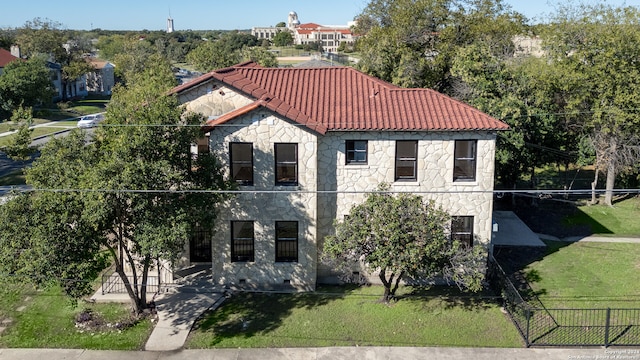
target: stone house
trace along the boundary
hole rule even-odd
[[[469,106],[430,89],[403,89],[347,67],[303,68],[263,68],[251,61],[211,72],[172,90],[187,110],[200,113],[207,118],[208,149],[219,156],[229,176],[239,183],[239,191],[230,203],[221,208],[218,228],[202,232],[193,238],[183,260],[184,264],[210,263],[214,279],[219,285],[254,288],[290,287],[307,290],[314,289],[317,283],[335,281],[335,274],[317,261],[324,237],[332,233],[334,220],[347,214],[353,205],[359,203],[382,182],[390,183],[392,190],[414,192],[434,200],[453,216],[452,235],[473,245],[488,245],[491,239],[492,199],[496,132],[509,128],[506,124]]]
[[[94,71],[86,74],[86,86],[88,94],[99,95],[111,95],[113,87],[115,86],[115,69],[114,65],[107,61],[100,60],[93,57],[88,57],[84,59],[94,68]]]

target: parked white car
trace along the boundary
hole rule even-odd
[[[97,124],[103,120],[104,120],[104,114],[100,113],[101,114],[95,114],[83,116],[80,119],[77,124],[77,127],[82,128],[91,128],[97,126]]]

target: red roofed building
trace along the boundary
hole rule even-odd
[[[19,60],[19,58],[11,54],[11,52],[5,49],[1,48],[0,49],[0,76],[3,72],[3,70],[6,65],[13,61],[18,60]]]
[[[313,44],[320,42],[324,52],[336,53],[341,43],[345,43],[346,45],[353,46],[356,38],[350,29],[353,24],[341,25],[321,25],[314,23],[309,23],[301,24],[296,12],[290,12],[288,16],[287,27],[256,27],[252,28],[252,34],[259,39],[264,39],[271,40],[281,31],[288,31],[292,34],[294,44],[299,45]]]
[[[219,224],[204,241],[193,242],[183,259],[185,263],[211,263],[214,279],[221,285],[258,288],[290,286],[301,289],[314,289],[317,282],[328,282],[337,280],[331,269],[320,264],[317,259],[325,237],[333,232],[333,220],[343,218],[354,204],[359,203],[382,182],[390,183],[391,191],[415,192],[434,200],[453,216],[452,236],[468,241],[470,245],[487,246],[491,239],[492,200],[496,132],[508,129],[506,124],[469,106],[430,89],[404,89],[346,67],[308,68],[263,68],[251,62],[212,72],[172,90],[188,110],[200,113],[208,119],[204,128],[209,134],[209,148],[221,159],[228,176],[237,181],[243,191],[221,209]]]

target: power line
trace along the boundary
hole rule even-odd
[[[303,190],[299,189],[291,190],[224,190],[202,189],[169,190],[165,189],[93,189],[69,188],[65,189],[43,188],[33,188],[10,186],[0,186],[0,191],[15,191],[20,193],[35,192],[70,193],[74,192],[83,193],[120,193],[143,194],[278,194],[282,195],[301,194],[310,194],[314,195],[333,194],[494,194],[498,195],[505,194],[543,194],[550,195],[559,194],[563,195],[568,194],[581,194],[604,193],[610,191],[613,193],[636,193],[640,194],[640,189],[613,189],[609,190],[605,189],[515,189],[465,190],[392,190],[388,191],[366,190]]]

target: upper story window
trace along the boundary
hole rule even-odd
[[[230,143],[230,153],[231,175],[232,179],[241,185],[253,185],[253,145],[250,143]]]
[[[454,161],[454,166],[453,181],[476,181],[477,148],[477,140],[455,140]]]
[[[365,140],[346,140],[346,164],[367,164],[367,154],[368,142]]]
[[[451,237],[452,241],[458,241],[464,245],[469,246],[473,246],[473,228],[474,216],[453,216],[451,224]]]
[[[396,141],[395,177],[395,181],[402,180],[417,180],[417,149],[418,141]]]
[[[253,221],[231,221],[231,258],[232,262],[254,262],[254,225]]]
[[[298,185],[298,144],[294,143],[275,143],[275,185]]]
[[[276,221],[276,262],[298,262],[298,222],[294,221]]]

